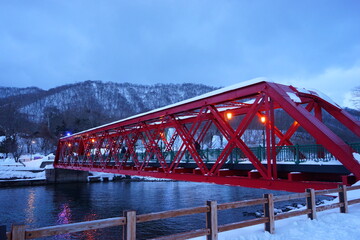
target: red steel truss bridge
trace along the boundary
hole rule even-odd
[[[324,113],[329,115],[352,132],[356,138],[360,138],[360,123],[340,107],[317,92],[271,82],[264,79],[258,79],[245,83],[225,88],[161,108],[61,138],[58,145],[54,166],[59,168],[151,177],[249,187],[300,192],[307,188],[322,189],[333,188],[341,184],[350,185],[360,179],[359,148],[345,142],[322,121]],[[310,138],[316,147],[311,156],[294,142],[300,137]],[[330,156],[337,164],[331,165],[308,165],[302,160],[323,159]],[[223,146],[215,155],[209,150],[214,134],[223,140]],[[263,146],[254,151],[254,146],[244,137],[251,131]],[[278,125],[285,119],[289,119],[287,127]],[[287,162],[296,155],[299,161]]]

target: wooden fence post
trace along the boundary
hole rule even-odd
[[[123,227],[123,239],[126,240],[136,240],[136,211],[124,211],[124,217],[126,217],[126,223]]]
[[[7,240],[6,231],[6,225],[0,225],[0,240]]]
[[[316,208],[315,197],[315,193],[314,189],[306,189],[306,192],[310,194],[310,196],[306,198],[306,201],[307,209],[309,209],[312,211],[308,214],[308,218],[310,218],[312,220],[317,219]]]
[[[274,207],[273,194],[264,194],[264,199],[265,197],[268,201],[264,205],[264,216],[268,218],[269,220],[269,221],[265,223],[265,231],[267,231],[272,234],[275,230],[274,210]]]
[[[25,238],[25,233],[26,225],[14,225],[16,224],[12,225],[11,232],[11,240],[24,240]]]
[[[209,228],[210,230],[210,235],[207,235],[206,238],[208,240],[217,240],[218,238],[218,226],[217,205],[217,201],[207,201],[206,203],[208,207],[209,205],[210,211],[206,213],[206,228]]]
[[[347,189],[346,185],[339,185],[339,187],[341,190],[339,193],[339,203],[343,203],[343,206],[340,207],[340,212],[343,213],[348,213],[348,206],[347,193]]]

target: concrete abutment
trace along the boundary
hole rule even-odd
[[[87,182],[87,179],[89,174],[87,171],[71,170],[65,169],[56,168],[52,169],[47,169],[45,170],[46,178],[46,182],[49,183],[61,183],[80,182]]]

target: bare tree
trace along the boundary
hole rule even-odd
[[[9,153],[13,156],[16,162],[19,162],[20,156],[21,156],[23,152],[23,148],[18,142],[18,138],[17,134],[11,134],[13,135],[9,135],[1,142],[0,147],[0,151],[6,155],[5,157],[7,157]]]
[[[20,160],[20,158],[24,151],[23,150],[22,146],[18,145],[17,148],[15,148],[13,152],[12,153],[12,154],[14,158],[15,162],[18,162],[24,165]]]
[[[353,102],[356,109],[360,110],[360,86],[359,86],[355,88],[354,89],[352,93],[352,97],[351,101]]]
[[[10,153],[10,147],[12,143],[12,138],[11,140],[10,136],[6,136],[4,140],[1,142],[0,143],[0,153],[1,153],[5,154],[5,158],[7,158],[9,153]]]

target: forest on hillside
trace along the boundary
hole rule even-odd
[[[38,151],[45,153],[54,151],[59,137],[63,136],[68,132],[74,133],[154,109],[215,90],[216,88],[199,84],[186,83],[182,84],[164,84],[146,85],[93,81],[88,81],[65,85],[46,90],[33,87],[29,88],[10,88],[0,87],[0,137],[0,153],[14,153],[22,149],[20,152]]]
[[[87,81],[78,83],[65,85],[46,90],[33,87],[29,88],[10,88],[0,87],[0,153],[11,154],[16,158],[25,153],[34,152],[49,153],[55,150],[58,139],[68,133],[74,133],[154,109],[215,90],[216,88],[199,84],[166,84],[146,85],[93,81]],[[323,118],[327,126],[347,142],[353,142],[359,140],[356,136],[328,114],[324,113]],[[258,132],[263,126],[255,120],[250,126],[249,130],[242,137],[252,145],[258,145],[260,138]],[[276,110],[276,126],[283,130],[287,129],[293,120],[281,110]],[[300,144],[312,144],[311,140],[301,128],[294,137],[294,142]],[[207,140],[209,148],[212,144],[212,136],[221,135],[214,126],[210,131],[210,135]],[[353,116],[360,120],[360,112],[353,109],[347,109]]]

